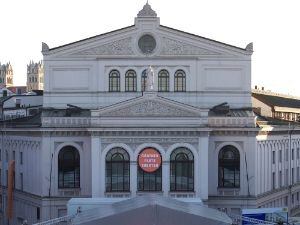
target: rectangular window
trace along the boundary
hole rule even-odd
[[[8,186],[8,170],[6,170],[6,186]]]
[[[283,187],[282,186],[282,171],[279,171],[279,188]]]
[[[23,152],[18,153],[21,155],[19,155],[20,159],[20,163],[22,166],[23,162]]]
[[[300,155],[299,149],[298,147],[297,150],[297,159],[299,159],[299,153]]]
[[[281,164],[282,160],[282,150],[280,150],[279,153],[279,161]]]
[[[291,184],[294,184],[294,168],[292,168],[291,180]]]
[[[0,162],[2,159],[2,150],[0,148]]]
[[[298,166],[297,169],[297,176],[296,174],[297,178],[296,176],[296,182],[298,183],[300,180],[299,181],[300,171]]]
[[[15,160],[15,151],[13,151],[13,160]]]
[[[288,206],[288,196],[285,196],[284,200],[285,206]]]
[[[274,190],[276,187],[276,181],[275,172],[273,172],[272,175],[272,189]]]
[[[7,149],[5,152],[6,158],[6,162],[10,161],[9,160],[9,155]]]
[[[3,211],[3,206],[2,199],[2,195],[0,195],[0,212]]]
[[[292,149],[292,160],[294,160],[294,149]]]
[[[288,161],[288,149],[285,149],[285,161]]]
[[[40,208],[38,206],[36,209],[36,219],[39,220],[40,220]]]
[[[275,151],[272,151],[272,163],[275,164]]]
[[[23,173],[20,173],[20,190],[23,191]]]

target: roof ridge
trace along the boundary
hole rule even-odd
[[[291,95],[287,94],[277,93],[279,92],[273,92],[269,90],[268,90],[252,89],[252,93],[257,94],[259,94],[266,95],[279,97],[292,99],[299,100],[300,100],[300,97],[298,96]]]

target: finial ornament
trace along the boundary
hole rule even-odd
[[[148,3],[148,0],[147,1],[147,3],[144,5],[142,10],[140,11],[139,12],[137,16],[140,17],[157,17],[157,15],[155,11],[153,10],[152,9],[150,5]]]
[[[253,53],[253,43],[252,42],[250,43],[246,46],[246,50],[248,51],[252,51]]]
[[[49,47],[46,43],[42,42],[42,53],[45,54],[43,55],[48,54],[49,51]]]

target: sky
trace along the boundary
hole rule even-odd
[[[299,0],[171,0],[148,0],[152,8],[159,16],[161,25],[174,28],[239,47],[245,48],[248,43],[253,42],[254,50],[252,57],[252,88],[256,85],[275,92],[300,96],[300,56],[300,26]],[[41,51],[43,41],[51,48],[121,28],[129,26],[134,24],[134,19],[147,0],[18,0],[0,0],[0,64],[11,63],[14,71],[14,85],[26,85],[26,69],[31,59],[36,62],[43,59]]]

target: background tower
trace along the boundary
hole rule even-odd
[[[2,66],[0,62],[0,88],[9,87],[13,86],[13,70],[11,65],[9,61],[7,64],[3,64]]]
[[[44,66],[42,61],[37,62],[39,63],[33,63],[35,62],[31,61],[30,62],[27,66],[27,90],[28,92],[34,90],[43,90],[44,88]]]

